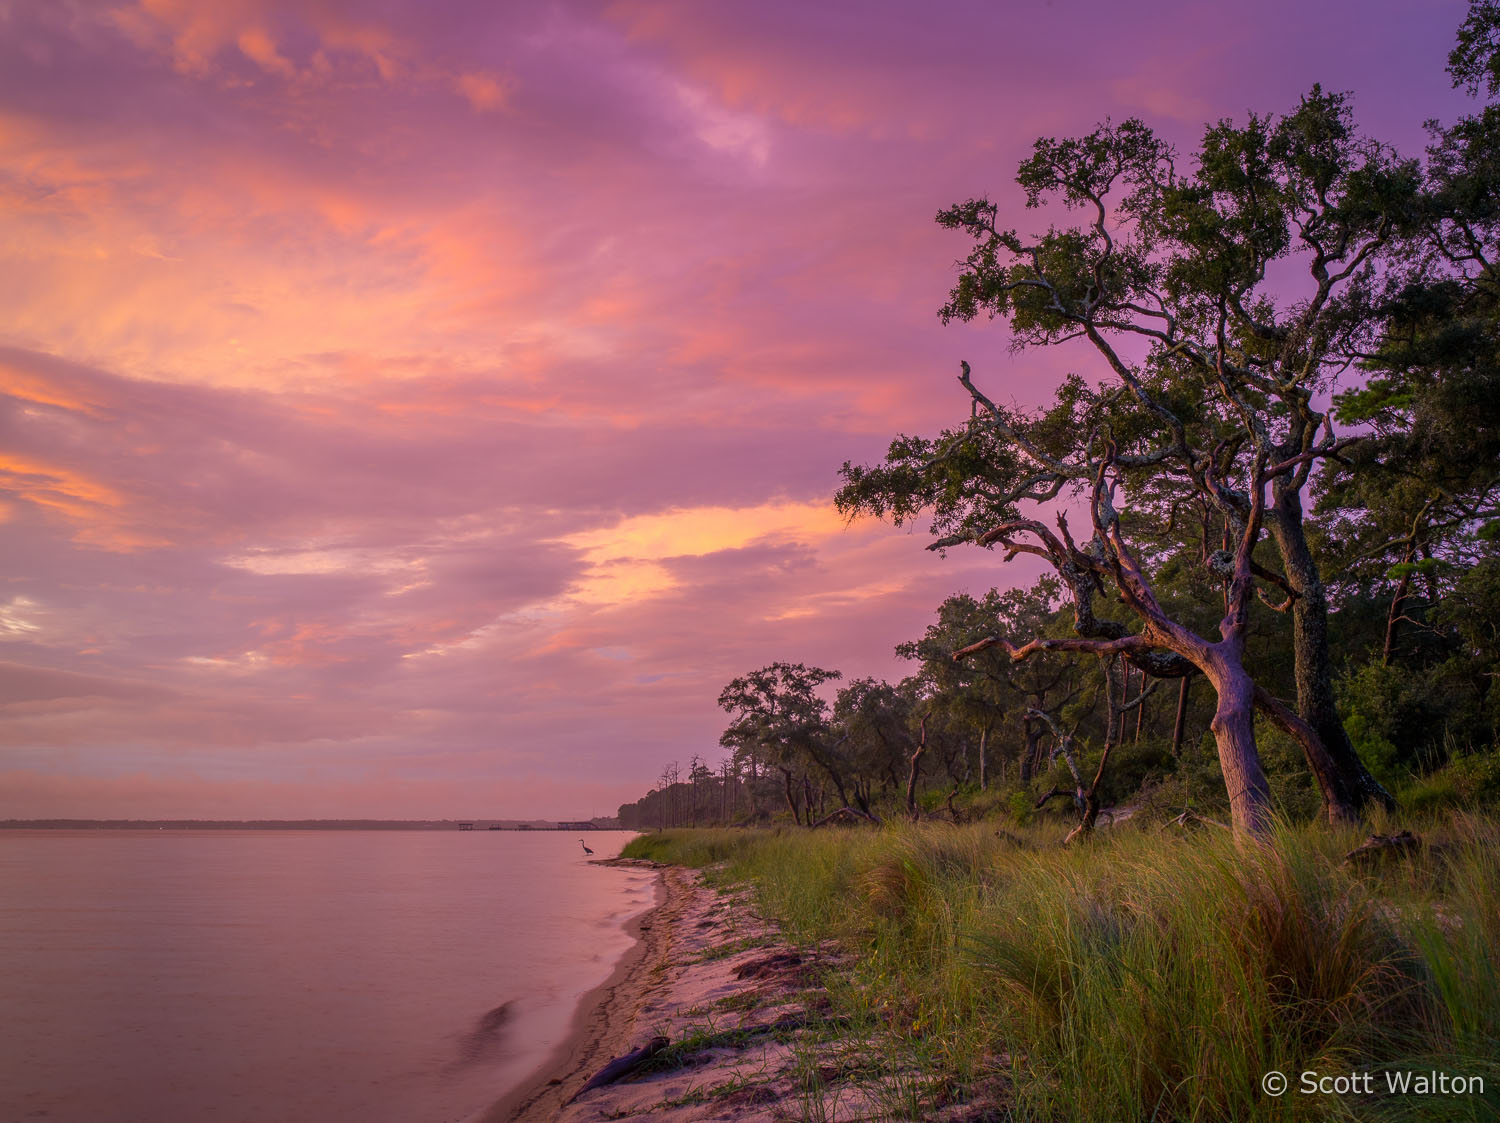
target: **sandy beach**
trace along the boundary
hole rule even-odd
[[[827,1029],[827,999],[817,987],[818,974],[837,962],[832,951],[793,950],[743,899],[713,891],[694,870],[661,868],[658,905],[633,922],[638,940],[609,981],[582,1001],[572,1035],[535,1081],[481,1115],[479,1123],[571,1123],[641,1117],[662,1123],[719,1120],[753,1123],[802,1118],[814,1032]],[[671,1044],[628,1077],[579,1094],[590,1078],[615,1058],[635,1050],[658,1036]],[[829,1118],[867,1118],[869,1106],[850,1090],[841,1095]],[[822,1078],[835,1076],[823,1062]]]

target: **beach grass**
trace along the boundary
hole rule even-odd
[[[1353,831],[1281,824],[1269,846],[1238,846],[1226,832],[1206,828],[1185,836],[1148,825],[1120,825],[1084,845],[1062,847],[1060,828],[998,832],[992,825],[905,824],[878,829],[669,831],[640,837],[625,853],[704,868],[722,886],[743,886],[794,942],[838,942],[852,964],[826,983],[850,1036],[888,1060],[871,1090],[888,1118],[925,1118],[959,1103],[1012,1120],[1500,1119],[1500,823],[1478,815],[1458,815],[1424,828],[1421,852],[1373,870],[1346,867],[1342,858],[1361,838]],[[1483,1092],[1391,1095],[1384,1074],[1406,1071],[1481,1079]],[[1347,1093],[1301,1091],[1302,1073],[1356,1079]],[[1280,1097],[1267,1094],[1261,1081],[1272,1070],[1286,1074],[1292,1087]]]

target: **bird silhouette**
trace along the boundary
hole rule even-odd
[[[585,854],[591,855],[595,852],[585,844],[583,840],[580,839],[580,844],[583,848]]]

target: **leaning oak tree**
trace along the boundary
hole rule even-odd
[[[938,222],[968,234],[975,243],[941,318],[999,317],[1008,324],[1016,349],[1082,342],[1102,365],[1097,386],[1073,375],[1064,381],[1051,408],[1035,416],[999,406],[974,385],[966,362],[960,379],[972,402],[968,424],[932,440],[899,436],[882,466],[845,467],[840,509],[906,519],[930,513],[940,548],[967,542],[1036,554],[1050,561],[1074,599],[1076,639],[1009,646],[1014,659],[1046,649],[1121,654],[1157,679],[1202,672],[1219,695],[1214,730],[1237,825],[1258,832],[1267,823],[1266,789],[1254,743],[1252,708],[1258,706],[1301,745],[1331,818],[1352,818],[1370,801],[1391,801],[1355,755],[1334,708],[1324,584],[1304,528],[1304,497],[1320,464],[1348,447],[1317,403],[1381,326],[1363,298],[1393,241],[1416,220],[1417,168],[1354,133],[1344,99],[1315,88],[1292,115],[1209,127],[1191,173],[1179,171],[1173,150],[1138,120],[1103,126],[1082,139],[1040,139],[1017,175],[1029,207],[1055,203],[1087,214],[1087,222],[1027,239],[998,225],[998,207],[982,198],[940,212]],[[1224,585],[1219,640],[1207,640],[1168,612],[1147,574],[1153,562],[1184,547],[1169,534],[1196,518],[1201,560]],[[1255,686],[1242,665],[1252,596],[1291,615],[1298,714]],[[1093,537],[1081,547],[1018,511],[1086,494]],[[1113,588],[1135,617],[1139,632],[1094,614],[1094,596]],[[1302,266],[1308,280],[1293,298],[1279,302],[1266,277]],[[1281,555],[1278,573],[1255,555],[1263,527]]]

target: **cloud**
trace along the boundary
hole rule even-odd
[[[678,586],[678,578],[666,562],[687,557],[701,557],[740,549],[752,543],[769,544],[824,540],[843,529],[843,520],[829,501],[809,503],[772,502],[748,508],[704,507],[671,510],[629,517],[611,526],[571,534],[559,540],[581,552],[588,566],[570,594],[586,602],[608,604],[639,600]]]
[[[1153,15],[1071,1],[1020,9],[959,0],[914,17],[910,4],[609,2],[392,4],[335,0],[0,4],[0,504],[7,554],[0,595],[0,814],[590,814],[637,796],[665,760],[713,751],[724,718],[712,701],[728,678],[781,658],[890,677],[908,670],[892,654],[953,590],[1028,581],[1035,572],[983,552],[937,559],[922,538],[868,522],[846,527],[829,505],[841,462],[877,460],[895,432],[929,433],[967,414],[954,376],[963,357],[995,397],[1035,406],[1086,351],[1013,354],[996,324],[941,326],[935,316],[966,247],[930,221],[938,206],[989,192],[1026,228],[1010,178],[1037,133],[1081,133],[1106,114],[1148,113],[1180,142],[1206,118],[1284,104],[1323,70],[1380,83],[1384,117],[1420,139],[1420,119],[1443,111],[1441,20],[1402,6],[1256,12],[1176,3]],[[1411,75],[1391,82],[1391,54],[1410,60]]]
[[[505,108],[509,95],[509,85],[504,79],[495,75],[478,72],[462,74],[456,80],[458,88],[474,109],[479,112],[492,112]]]

